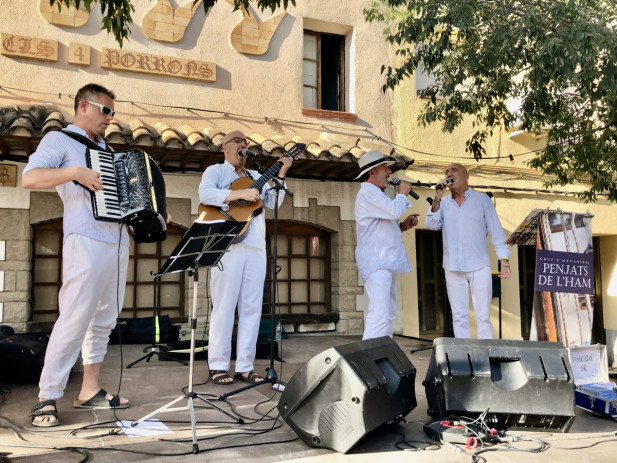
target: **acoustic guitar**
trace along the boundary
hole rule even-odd
[[[238,235],[234,242],[235,243],[241,242],[245,237],[251,220],[263,212],[263,201],[259,199],[253,203],[243,200],[230,201],[228,210],[224,211],[221,207],[209,205],[200,204],[198,211],[198,221],[230,220],[235,221],[247,221],[246,225]],[[244,177],[236,179],[228,189],[237,190],[252,188],[256,189],[261,193],[263,186],[277,174],[283,165],[282,161],[277,161],[269,168],[255,181],[249,178]],[[290,157],[294,159],[305,149],[306,145],[302,143],[296,143],[289,151],[283,154],[284,157]]]

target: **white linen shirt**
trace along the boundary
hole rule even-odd
[[[129,246],[129,238],[126,225],[121,232],[121,223],[95,220],[91,201],[91,192],[71,181],[57,186],[56,189],[64,204],[63,222],[64,240],[73,232],[100,241],[110,243],[117,243],[121,235],[121,245]],[[33,154],[29,156],[27,165],[21,175],[34,168],[46,168],[87,167],[85,154],[87,147],[83,144],[57,131],[53,131],[44,136]],[[67,130],[87,137],[85,130],[71,124],[67,126]],[[96,142],[102,149],[106,148],[105,142],[99,137]]]
[[[223,163],[211,165],[204,172],[199,187],[199,200],[203,204],[220,207],[225,211],[229,209],[229,204],[224,202],[231,192],[229,188],[234,181],[240,178],[235,169],[227,160]],[[265,240],[266,233],[265,218],[265,211],[252,219],[245,238],[241,243],[260,249],[265,249],[266,245]],[[266,183],[262,189],[260,196],[265,206],[270,209],[274,209],[276,192]],[[251,170],[247,170],[255,181],[259,179],[261,175],[257,171]],[[282,191],[279,194],[278,203],[279,207],[283,202],[285,193]]]
[[[411,205],[405,195],[397,194],[393,200],[378,187],[368,182],[363,182],[356,198],[355,209],[357,244],[355,252],[356,260],[361,277],[364,282],[376,271],[380,269],[388,270],[394,273],[405,273],[411,271],[411,266],[404,245],[398,220]]]
[[[494,206],[492,200],[485,194],[467,188],[463,202],[460,207],[451,196],[442,198],[439,210],[433,213],[430,206],[425,222],[426,227],[430,230],[437,230],[442,229],[443,243],[443,268],[450,271],[471,272],[490,265],[487,240],[487,233],[490,233],[492,242],[499,259],[509,258],[510,252],[505,243],[505,236]]]

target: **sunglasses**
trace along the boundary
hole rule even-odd
[[[233,142],[237,144],[242,144],[240,143],[248,144],[247,138],[235,137],[231,139],[226,143]]]
[[[84,100],[91,104],[99,107],[101,113],[105,116],[109,116],[114,117],[115,113],[115,111],[110,108],[109,107],[99,103],[89,100]]]

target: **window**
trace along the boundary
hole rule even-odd
[[[330,312],[330,237],[328,233],[317,228],[301,224],[283,221],[279,221],[278,231],[277,252],[278,256],[277,263],[280,270],[277,276],[278,287],[277,296],[277,302],[282,314],[313,314]],[[263,314],[270,314],[271,260],[273,254],[274,242],[273,237],[274,227],[272,223],[268,222],[267,247],[268,251],[268,267],[264,291]]]
[[[416,87],[416,92],[426,89],[436,83],[435,77],[429,72],[425,68],[423,62],[420,62],[417,68],[415,73]],[[438,98],[443,98],[439,92],[436,96]]]
[[[130,254],[127,275],[127,280],[122,314],[123,318],[138,318],[152,316],[153,292],[153,278],[150,272],[157,272],[165,262],[181,239],[185,231],[185,229],[168,224],[167,237],[166,241],[155,243],[134,243],[131,239]],[[168,315],[173,318],[184,316],[184,308],[185,272],[178,272],[162,276],[157,283],[157,299],[158,315]]]
[[[31,321],[44,322],[55,321],[58,316],[58,295],[62,280],[62,242],[63,238],[62,219],[33,226],[32,298]],[[169,225],[167,239],[161,243],[148,243],[136,244],[131,241],[127,281],[122,316],[127,318],[152,316],[153,289],[153,279],[149,271],[157,272],[180,240],[184,232],[182,228]],[[183,272],[165,276],[160,279],[158,287],[158,304],[160,315],[168,314],[172,317],[182,317],[184,313],[185,274]]]
[[[62,272],[62,242],[63,238],[62,219],[33,226],[33,245],[31,321],[55,321],[58,316],[58,292],[61,286]]]
[[[341,35],[304,30],[303,59],[303,108],[309,108],[336,111],[345,111],[345,37]]]

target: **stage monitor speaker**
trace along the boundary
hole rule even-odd
[[[544,430],[566,432],[570,429],[575,417],[574,381],[568,354],[563,344],[556,342],[505,340],[438,338],[433,342],[433,350],[424,384],[428,405],[428,414],[437,419],[454,415],[475,418],[488,410],[485,420],[490,427],[502,429],[526,429],[535,428]]]
[[[415,367],[390,337],[382,337],[330,348],[312,358],[292,376],[279,400],[278,409],[283,419],[309,446],[329,448],[345,454],[366,434],[385,423],[401,420],[417,406],[415,395]]]

